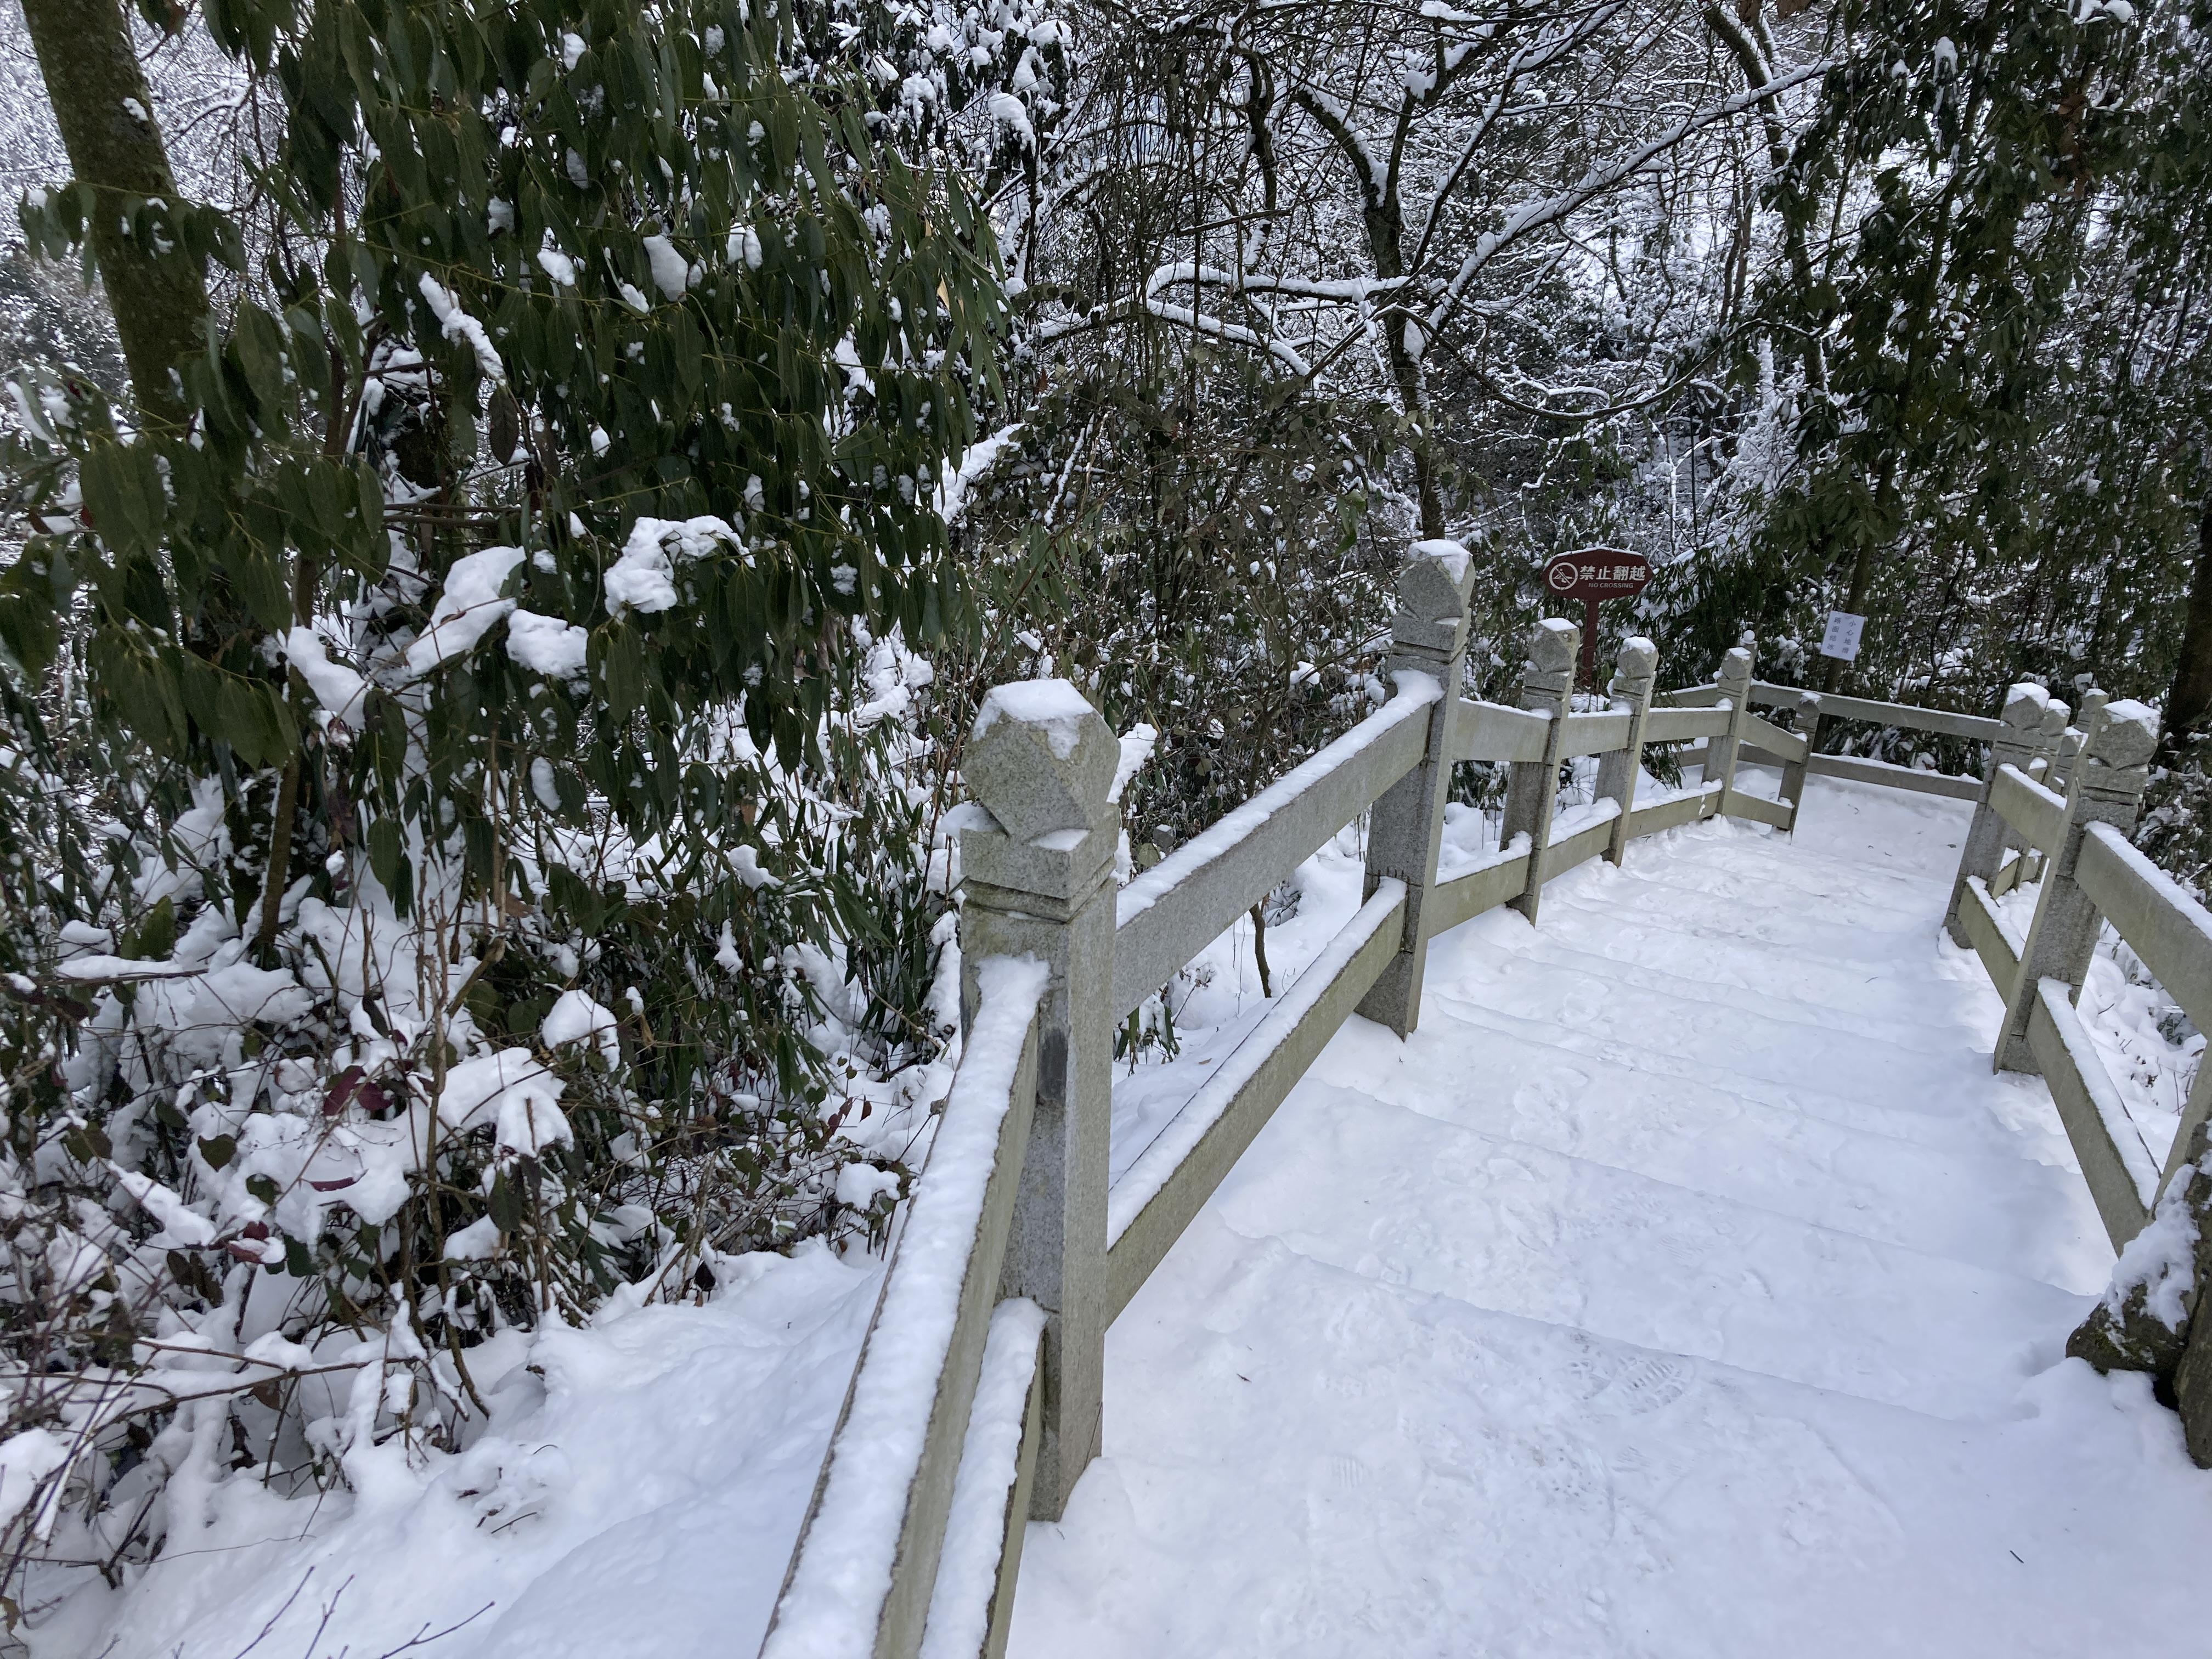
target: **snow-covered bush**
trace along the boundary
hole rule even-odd
[[[482,1415],[468,1355],[501,1334],[583,1315],[617,1285],[706,1289],[726,1255],[847,1225],[879,1241],[951,1012],[942,994],[945,870],[928,854],[946,792],[927,650],[965,615],[933,496],[992,388],[1000,308],[990,231],[941,159],[962,97],[1021,65],[908,15],[691,0],[648,9],[229,0],[206,13],[215,40],[283,104],[282,137],[253,181],[277,228],[264,243],[212,207],[164,199],[127,203],[135,246],[226,278],[203,353],[176,366],[183,423],[136,418],[84,377],[24,373],[3,459],[26,550],[0,577],[0,1219],[12,1256],[0,1293],[0,1539],[13,1605],[35,1609],[64,1561],[118,1574],[161,1547],[171,1477],[187,1466],[297,1489],[344,1478],[357,1448],[458,1444]],[[27,198],[21,219],[35,249],[76,254],[100,194],[72,185]],[[964,80],[884,73],[957,58]]]
[[[1370,507],[1396,421],[1373,403],[1340,402],[1267,376],[1248,356],[1169,341],[1159,374],[1133,380],[1127,365],[1092,342],[1055,355],[1054,385],[999,446],[989,472],[967,483],[961,525],[998,621],[968,656],[973,684],[1035,673],[1064,674],[1083,688],[1119,731],[1151,727],[1155,745],[1121,798],[1133,864],[1142,865],[1197,832],[1373,711],[1389,695],[1380,676],[1404,544]],[[1127,1036],[1139,1046],[1173,1042],[1171,1016],[1155,1007]]]

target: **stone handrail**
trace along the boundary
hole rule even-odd
[[[1415,673],[1401,676],[1399,693],[1389,704],[1249,802],[1238,806],[1121,890],[1117,902],[1114,994],[1115,1018],[1126,1016],[1295,868],[1420,762],[1425,749],[1426,713],[1443,694],[1433,677]]]
[[[2201,1068],[2164,1156],[2144,1142],[2075,1010],[2100,930],[2108,921],[2193,1020],[2212,1019],[2212,915],[2129,844],[2159,735],[2156,714],[2139,702],[2109,702],[2097,691],[2084,698],[2086,729],[2076,742],[2048,743],[2046,775],[2065,779],[2063,796],[2028,775],[2027,733],[2074,738],[2039,687],[2014,686],[2002,718],[2008,737],[1994,746],[1989,782],[1966,841],[1948,922],[1954,939],[1974,950],[2007,1006],[1993,1062],[1999,1069],[2038,1073],[2045,1079],[2112,1245],[2121,1249],[2142,1229],[2191,1139],[2212,1108],[2212,1067]],[[2027,933],[2010,925],[1996,902],[2037,859],[2040,886]]]
[[[1060,680],[1003,684],[985,697],[963,758],[972,802],[959,811],[965,1054],[907,1218],[765,1646],[763,1659],[970,1659],[1002,1651],[1024,1517],[1055,1518],[1099,1443],[1105,1334],[1343,1022],[1356,1012],[1405,1035],[1417,1021],[1428,946],[1437,934],[1501,905],[1536,921],[1545,885],[1592,857],[1620,863],[1632,840],[1719,814],[1792,829],[1808,774],[1821,770],[1810,730],[1789,732],[1759,717],[1750,643],[1726,653],[1718,678],[1655,708],[1656,648],[1639,638],[1623,644],[1605,708],[1571,707],[1579,629],[1550,618],[1531,631],[1517,708],[1460,696],[1473,570],[1463,550],[1429,542],[1402,572],[1386,673],[1396,695],[1351,731],[1117,890],[1119,740],[1074,686]],[[1316,850],[1366,813],[1365,900],[1117,1180],[1108,1177],[1115,1027]],[[1469,863],[1440,869],[1441,831],[1453,764],[1471,760],[1510,769],[1499,850]],[[1639,802],[1648,747],[1702,742],[1701,782]],[[1595,757],[1595,801],[1559,814],[1561,765]],[[1784,764],[1783,799],[1741,789],[1736,768],[1747,753]],[[2104,776],[2094,744],[2075,769],[2077,790]],[[1971,916],[1996,922],[1982,882],[1968,888]],[[2002,812],[1986,808],[1996,852],[2013,831]],[[1994,933],[2015,963],[2036,947]]]
[[[1000,957],[978,964],[981,1001],[901,1231],[761,1653],[763,1659],[910,1659],[920,1651],[949,1521],[959,1503],[955,1487],[989,1340],[1005,1347],[1000,1327],[1029,1328],[1031,1372],[1043,1315],[1027,1301],[1000,1303],[1000,1288],[1023,1156],[1033,1124],[1038,1017],[1048,980],[1042,963]]]
[[[1753,706],[1798,710],[1827,719],[1861,721],[1990,742],[1999,738],[2002,722],[1999,719],[1835,694],[1811,692],[1804,689],[1756,681],[1750,694]]]
[[[2046,852],[2052,850],[2063,833],[2066,809],[2065,799],[2028,777],[2017,765],[2008,762],[1997,767],[1989,793],[1990,805],[2031,848]]]

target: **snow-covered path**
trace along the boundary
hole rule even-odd
[[[2203,1654],[2200,1577],[2212,1540],[2212,1489],[2140,1377],[2106,1381],[2059,1353],[2112,1259],[2050,1100],[2037,1080],[1991,1076],[1987,1058],[2001,1006],[1977,966],[1937,941],[1966,806],[1847,785],[1815,786],[1796,839],[1722,822],[1637,843],[1624,871],[1591,864],[1547,889],[1540,927],[1497,912],[1436,942],[1419,1032],[1404,1044],[1357,1019],[1340,1034],[1110,1333],[1104,1449],[1060,1523],[1030,1528],[1011,1650],[1024,1659],[1460,1656]]]

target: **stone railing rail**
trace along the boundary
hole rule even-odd
[[[1985,788],[1967,835],[1946,922],[1954,940],[1973,950],[2008,1006],[1993,1063],[2045,1076],[2114,1249],[2123,1249],[2145,1225],[2186,1146],[2212,1107],[2212,1066],[2201,1067],[2185,1103],[2176,1133],[2163,1154],[2146,1143],[2075,1011],[2101,927],[2108,922],[2198,1029],[2212,1028],[2212,915],[2129,844],[2160,733],[2155,713],[2139,702],[2110,702],[2094,690],[2084,697],[2083,730],[2051,743],[2064,713],[2036,685],[2017,685],[2008,694]],[[2023,881],[2040,879],[2034,909],[2024,935],[2003,915],[1996,901]],[[2031,734],[2045,752],[2030,756]]]
[[[1806,776],[1826,776],[1962,799],[1980,800],[1984,781],[1859,757],[1817,753],[1820,726],[1827,721],[1850,721],[1947,736],[2002,746],[2021,736],[2002,719],[1815,691],[1754,680],[1748,696],[1752,706],[1790,714],[1796,728],[1788,732],[1754,715],[1745,736],[1744,758],[1778,764],[1784,770],[1781,797],[1794,811]],[[2068,726],[2066,705],[2048,700],[2037,707],[2039,721],[2020,758],[2039,781],[2048,770],[2062,780],[2084,733]],[[1717,683],[1662,694],[1662,701],[1683,708],[1716,703],[1723,695]],[[2104,694],[2092,690],[2084,702],[2084,723]]]
[[[1118,739],[1073,684],[1038,680],[997,687],[983,701],[963,761],[973,801],[961,809],[964,1054],[885,1277],[880,1300],[768,1635],[762,1659],[969,1659],[1002,1653],[1025,1519],[1057,1517],[1100,1443],[1105,1333],[1337,1030],[1354,1011],[1405,1035],[1415,1026],[1429,940],[1503,904],[1535,921],[1546,884],[1594,856],[1620,863],[1631,840],[1722,814],[1790,830],[1809,771],[1955,794],[1983,785],[1873,763],[1823,765],[1810,729],[1788,732],[1753,712],[1782,703],[1809,727],[1820,710],[1994,740],[1991,777],[2060,748],[2004,721],[1805,694],[1753,682],[1751,641],[1727,653],[1716,681],[1655,702],[1656,647],[1638,638],[1622,645],[1605,709],[1571,707],[1579,629],[1553,618],[1531,630],[1517,708],[1460,696],[1474,570],[1455,544],[1423,543],[1401,574],[1387,674],[1395,695],[1352,730],[1116,891]],[[1109,1180],[1114,1028],[1311,854],[1367,813],[1365,901],[1119,1179]],[[1440,870],[1441,835],[1452,766],[1472,760],[1510,769],[1498,849],[1468,866]],[[1648,747],[1703,743],[1699,783],[1639,801]],[[2002,786],[2036,848],[2057,847],[2048,791],[2024,776]],[[1558,821],[1562,764],[1595,757],[1595,802]],[[1784,767],[1784,800],[1739,788],[1738,763],[1765,757]],[[2138,894],[2145,880],[2113,854],[2087,878]],[[2076,793],[2104,777],[2094,733]],[[2212,931],[2200,939],[2212,993]]]

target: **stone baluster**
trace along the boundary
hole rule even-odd
[[[2008,989],[2007,1016],[1993,1061],[1997,1069],[2033,1072],[2038,1069],[2026,1035],[2039,981],[2053,978],[2068,986],[2069,1000],[2078,1000],[2101,926],[2103,918],[2074,878],[2081,844],[2091,823],[2110,823],[2125,836],[2134,828],[2158,734],[2155,716],[2141,704],[2121,704],[2101,709],[2077,759],[2058,847],[2047,863],[2016,981]],[[2114,719],[2114,707],[2130,717]]]
[[[963,1022],[973,1024],[978,965],[993,955],[1027,956],[1046,963],[1051,977],[1038,1031],[1036,1103],[1004,1269],[1002,1295],[1030,1297],[1047,1311],[1042,1436],[1030,1498],[1035,1518],[1057,1519],[1079,1474],[1099,1450],[1107,1295],[1105,1279],[1112,1058],[1112,978],[1116,913],[1114,868],[1121,814],[1109,796],[1120,752],[1113,730],[1069,682],[1046,679],[1002,685],[987,694],[963,757],[963,775],[974,799],[961,833],[964,901],[961,915]]]
[[[1621,643],[1611,692],[1615,709],[1626,708],[1631,719],[1624,748],[1602,755],[1598,766],[1595,793],[1598,799],[1617,801],[1619,808],[1606,854],[1607,860],[1618,866],[1624,860],[1640,775],[1643,734],[1656,684],[1657,647],[1648,639],[1632,636]]]
[[[1796,732],[1805,741],[1805,758],[1785,762],[1780,793],[1790,808],[1790,832],[1794,834],[1796,822],[1802,811],[1811,757],[1816,751],[1822,718],[1818,694],[1808,692],[1800,696],[1796,708]]]
[[[1721,797],[1715,805],[1714,816],[1727,814],[1735,792],[1734,780],[1736,764],[1751,713],[1750,700],[1754,647],[1748,633],[1741,644],[1725,653],[1718,677],[1719,695],[1731,714],[1727,729],[1707,742],[1701,781],[1708,786],[1717,781],[1722,787]]]
[[[2111,698],[2106,691],[2093,687],[2083,694],[2081,709],[2072,726],[2063,731],[2052,754],[2046,781],[2048,786],[2062,794],[2069,792],[2072,775],[2088,730],[2096,723]],[[2042,852],[2031,850],[2023,856],[2022,881],[2039,879],[2046,857]]]
[[[2063,793],[2069,787],[2072,772],[2087,732],[2111,699],[2107,691],[2092,686],[2082,696],[2080,709],[2071,727],[2063,733],[2054,759],[2050,786]]]
[[[1547,714],[1550,722],[1543,758],[1534,762],[1515,762],[1511,767],[1500,841],[1508,845],[1517,835],[1527,834],[1530,841],[1527,881],[1522,895],[1510,902],[1533,923],[1539,913],[1549,839],[1559,785],[1560,761],[1580,641],[1580,629],[1565,619],[1549,618],[1538,622],[1530,632],[1522,685],[1521,707]]]
[[[1962,948],[1971,948],[1960,913],[1968,881],[1977,877],[1987,883],[1998,872],[2008,827],[1990,799],[2000,768],[2006,763],[2024,766],[2035,752],[2043,718],[2051,699],[2042,686],[2023,682],[2009,688],[2001,714],[2002,731],[1991,741],[1980,799],[1966,834],[1944,923],[1948,935]]]
[[[1430,711],[1425,759],[1376,800],[1370,817],[1364,894],[1371,898],[1382,879],[1402,880],[1407,893],[1401,948],[1358,1006],[1360,1013],[1407,1036],[1417,1024],[1428,943],[1423,918],[1427,899],[1436,882],[1443,822],[1453,769],[1452,737],[1468,641],[1469,596],[1474,574],[1472,559],[1457,544],[1434,540],[1419,544],[1400,575],[1392,648],[1384,665],[1386,678],[1417,672],[1437,679],[1443,695]]]

